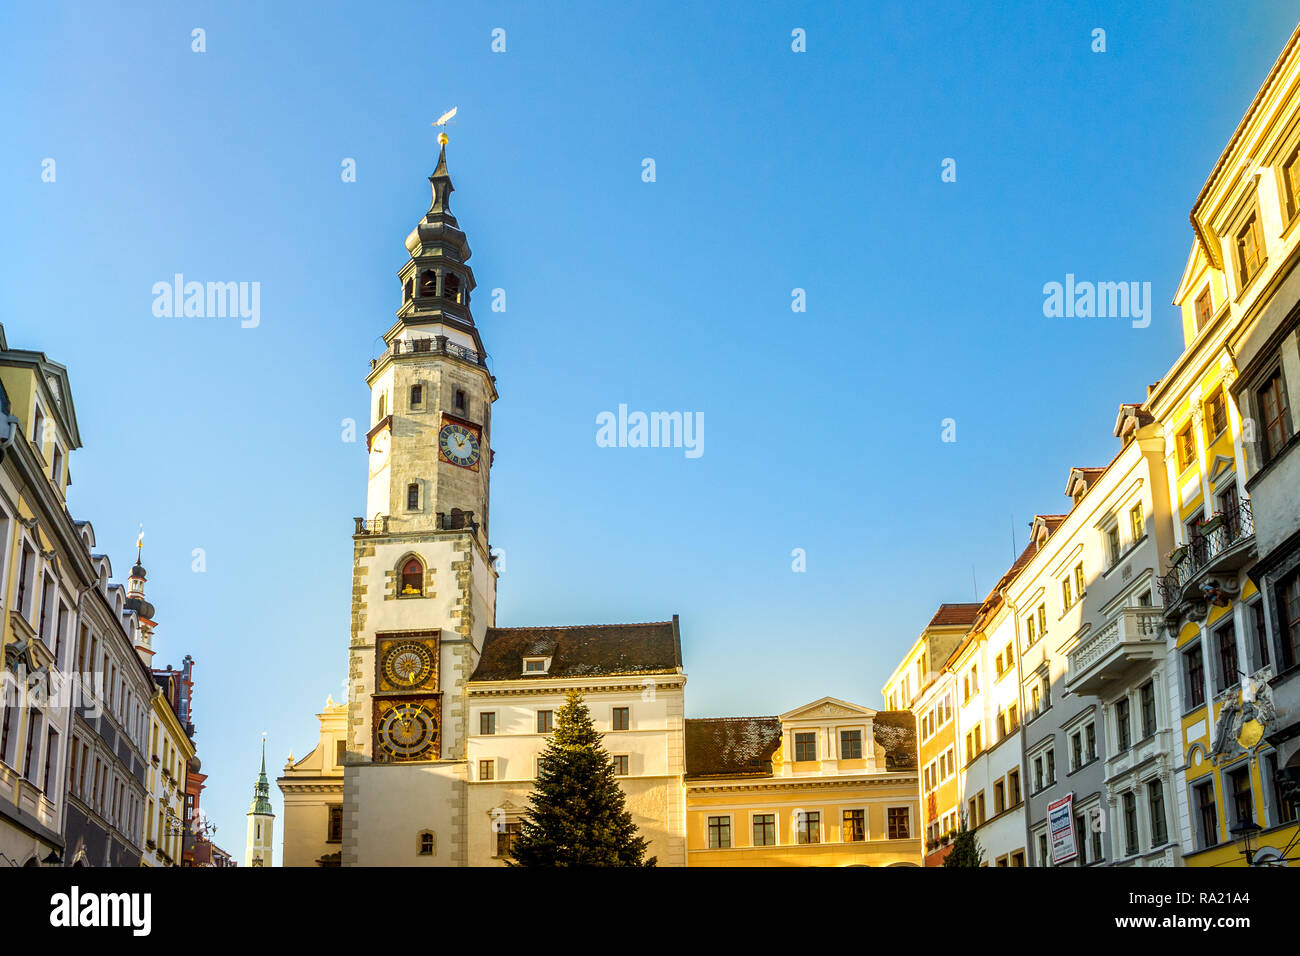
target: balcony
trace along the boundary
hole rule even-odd
[[[1066,684],[1068,692],[1087,695],[1102,695],[1131,672],[1133,668],[1156,658],[1163,651],[1164,640],[1162,612],[1157,608],[1136,607],[1123,609],[1093,635],[1069,653]]]
[[[435,513],[435,531],[467,531],[477,532],[480,528],[473,511],[464,511],[455,508],[449,513]],[[374,518],[354,517],[354,536],[380,536],[396,532],[398,528],[390,528],[390,516],[377,514]]]
[[[405,341],[396,339],[383,354],[371,360],[370,366],[372,370],[390,356],[394,358],[415,355],[447,355],[475,365],[486,367],[486,356],[473,349],[457,344],[444,335],[413,338]]]
[[[1237,573],[1256,559],[1257,553],[1251,504],[1244,497],[1231,509],[1214,515],[1200,524],[1188,545],[1178,551],[1169,569],[1159,582],[1167,621],[1174,629],[1185,616],[1205,617],[1211,602],[1224,607],[1237,592]]]

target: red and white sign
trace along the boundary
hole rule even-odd
[[[1052,865],[1059,865],[1073,859],[1078,855],[1074,825],[1074,816],[1072,811],[1073,797],[1072,792],[1048,805],[1048,822]]]

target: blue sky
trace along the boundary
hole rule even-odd
[[[0,157],[5,215],[0,313],[11,346],[41,350],[69,367],[85,447],[72,457],[71,513],[92,521],[121,578],[143,521],[160,662],[196,657],[196,726],[218,841],[240,857],[262,732],[273,770],[314,745],[319,705],[342,692],[349,622],[352,517],[365,508],[365,447],[341,441],[341,420],[366,418],[365,367],[394,318],[404,237],[427,208],[436,116],[458,105],[448,160],[480,290],[475,312],[502,395],[494,411],[493,544],[506,552],[497,619],[502,626],[682,619],[690,716],[780,712],[827,694],[879,707],[879,687],[939,602],[981,597],[1008,565],[1034,514],[1063,511],[1067,469],[1110,460],[1117,404],[1141,399],[1182,348],[1172,297],[1192,241],[1186,215],[1211,167],[1297,20],[1300,4],[1204,2],[1193,4],[490,4],[36,3],[0,8],[0,100],[7,125]],[[151,286],[180,272],[189,279],[260,282],[261,325],[245,330],[235,319],[155,318]],[[1078,278],[1152,283],[1152,323],[1043,317],[1043,284]],[[595,416],[618,408],[704,412],[706,452],[596,447]],[[491,288],[506,289],[506,312],[487,309]],[[957,442],[940,442],[942,419],[956,419]],[[791,52],[793,28],[807,30],[807,53]],[[1093,28],[1107,30],[1105,54],[1090,51]],[[940,182],[944,158],[957,160],[957,182]],[[792,289],[806,289],[807,312],[791,311]],[[357,182],[341,182],[343,159],[356,159]],[[806,549],[807,572],[792,572],[792,549]],[[206,53],[191,52],[193,28],[206,30]],[[506,53],[491,52],[492,29],[505,29]],[[191,571],[193,548],[206,550],[207,572]],[[43,159],[56,160],[56,182],[41,182]],[[656,182],[641,180],[645,157],[656,160]]]

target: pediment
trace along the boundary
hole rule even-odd
[[[1209,481],[1216,482],[1226,473],[1235,469],[1235,462],[1233,458],[1221,454],[1216,456],[1209,471]]]
[[[864,717],[873,717],[875,710],[831,697],[825,697],[821,699],[788,712],[779,716],[783,722],[805,720]]]

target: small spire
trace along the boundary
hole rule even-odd
[[[449,199],[454,189],[447,166],[444,145],[440,150],[438,162],[434,172],[429,178],[432,188],[432,202],[429,210],[429,214],[445,214],[450,217]]]
[[[264,732],[262,742],[262,755],[260,771],[255,787],[254,799],[250,806],[249,815],[258,814],[274,816],[269,797],[269,783],[266,772],[265,759],[265,752],[266,736]]]

